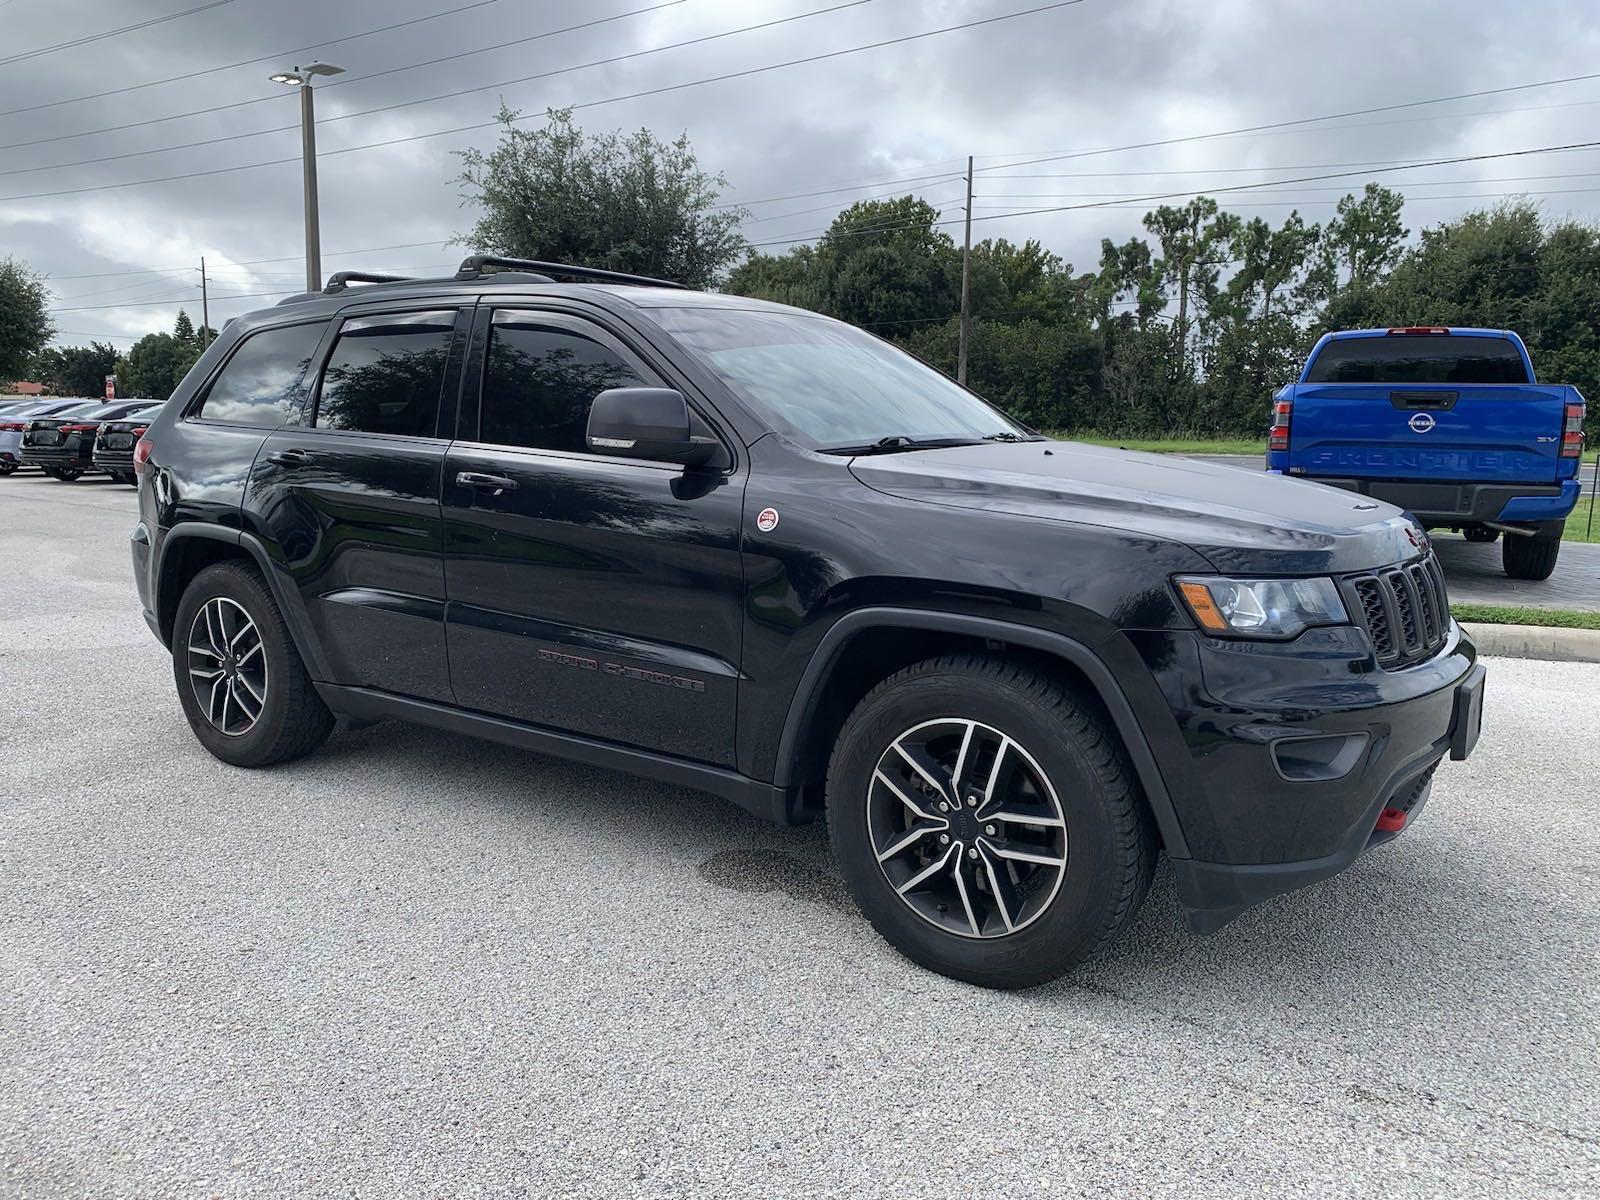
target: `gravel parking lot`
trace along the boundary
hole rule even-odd
[[[0,1188],[5,1196],[1240,1196],[1595,1196],[1600,1185],[1600,732],[1600,666],[1492,661],[1484,738],[1470,763],[1447,765],[1418,827],[1340,877],[1253,913],[1209,940],[1188,935],[1164,870],[1131,938],[1067,982],[1024,994],[986,993],[919,971],[890,951],[848,905],[819,829],[772,829],[709,797],[397,725],[338,735],[323,752],[282,769],[245,773],[209,758],[182,722],[166,658],[140,619],[128,565],[131,489],[20,476],[0,481]]]

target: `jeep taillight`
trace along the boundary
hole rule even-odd
[[[1269,433],[1269,451],[1287,451],[1289,447],[1290,424],[1292,408],[1292,401],[1288,399],[1279,399],[1274,402],[1273,421]]]
[[[142,474],[150,458],[152,447],[151,442],[146,438],[140,438],[134,447],[133,458],[133,467],[136,474]]]
[[[1579,458],[1582,454],[1585,407],[1584,403],[1570,403],[1565,406],[1565,417],[1560,455],[1563,458]]]

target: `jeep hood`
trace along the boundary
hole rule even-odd
[[[1190,547],[1223,572],[1275,574],[1344,573],[1388,564],[1415,556],[1421,532],[1398,508],[1361,495],[1266,473],[1175,456],[1147,454],[1070,442],[1053,441],[962,446],[856,457],[849,468],[864,485],[886,494],[925,503],[993,511],[1105,528]]]

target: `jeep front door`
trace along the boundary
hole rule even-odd
[[[533,724],[724,766],[734,762],[734,723],[741,627],[740,511],[743,481],[726,446],[713,468],[697,469],[590,454],[583,438],[591,399],[607,387],[667,384],[625,334],[574,316],[525,308],[484,308],[478,314],[469,354],[462,424],[446,458],[443,493],[449,662],[457,704]],[[703,433],[716,432],[699,416]]]

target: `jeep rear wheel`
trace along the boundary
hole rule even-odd
[[[858,905],[879,932],[902,953],[932,970],[985,987],[1027,987],[1058,977],[1113,939],[1130,922],[1148,888],[1157,849],[1153,826],[1119,741],[1096,712],[1062,683],[1030,668],[983,656],[954,656],[922,662],[891,677],[869,694],[848,718],[834,751],[828,779],[828,825],[837,863]]]
[[[198,739],[215,757],[238,766],[262,766],[299,757],[319,747],[332,729],[333,718],[312,685],[283,618],[263,579],[253,567],[228,561],[207,567],[190,582],[178,606],[172,635],[173,673],[185,716]]]
[[[1548,579],[1554,570],[1560,550],[1563,524],[1552,533],[1541,532],[1531,537],[1521,536],[1507,536],[1502,543],[1502,558],[1505,575],[1514,579],[1537,581]]]

